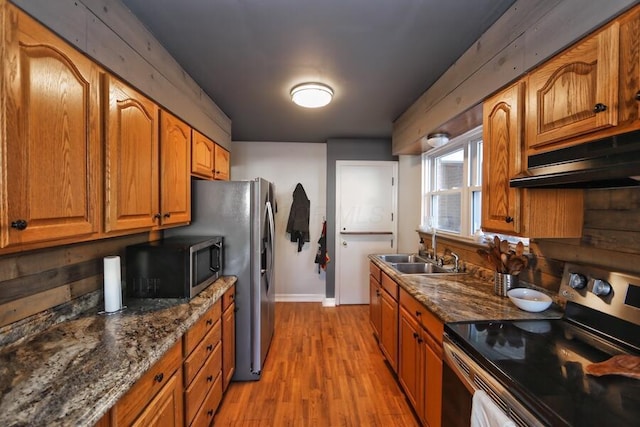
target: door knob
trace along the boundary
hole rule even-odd
[[[607,110],[607,106],[606,105],[601,103],[596,103],[593,110],[594,113],[598,113],[603,112]]]

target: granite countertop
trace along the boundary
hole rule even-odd
[[[434,314],[444,323],[463,321],[488,320],[509,320],[562,318],[563,312],[554,304],[544,312],[534,313],[524,311],[516,307],[509,298],[495,295],[493,289],[493,284],[478,278],[471,274],[461,274],[407,275],[399,274],[387,264],[374,255],[369,255],[369,259],[394,280],[405,290]]]
[[[98,307],[90,310],[75,318],[59,323],[23,340],[0,347],[0,426],[92,426],[125,394],[134,383],[176,343],[182,336],[236,281],[236,277],[223,277],[192,299],[130,299],[126,301],[127,309],[122,312],[107,316],[98,314]]]

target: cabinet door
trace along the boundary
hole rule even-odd
[[[215,167],[214,179],[219,180],[230,180],[230,165],[229,152],[225,149],[217,144],[215,144],[214,151],[214,169]]]
[[[183,398],[181,369],[179,369],[167,382],[160,391],[148,405],[139,417],[132,424],[133,427],[176,427],[184,425],[183,418]]]
[[[191,220],[190,177],[191,130],[188,125],[166,111],[161,111],[160,147],[160,204],[161,224],[168,225],[186,223]]]
[[[369,277],[370,281],[370,299],[369,306],[370,322],[372,326],[375,336],[380,340],[381,332],[381,304],[380,300],[381,296],[381,289],[380,284],[376,281],[374,277],[370,275]]]
[[[422,352],[424,356],[424,366],[423,370],[424,388],[424,418],[429,426],[440,426],[441,422],[442,386],[442,371],[443,367],[442,356],[442,351],[440,347],[436,347],[435,341],[430,338],[426,332],[423,332]],[[438,348],[438,353],[433,349]]]
[[[520,202],[520,193],[517,189],[509,187],[509,179],[521,170],[522,156],[522,125],[521,102],[523,91],[523,83],[519,82],[488,99],[483,105],[483,173],[482,202],[482,228],[486,230],[515,234],[521,232]]]
[[[158,133],[158,108],[154,103],[114,77],[107,76],[108,113],[106,119],[105,196],[105,223],[106,231],[127,230],[141,228],[149,228],[159,224]]]
[[[640,122],[640,7],[636,7],[620,19],[620,67],[619,74],[620,78],[619,99],[619,125],[627,125],[632,127],[632,129],[637,129]]]
[[[235,303],[232,303],[223,313],[222,321],[223,357],[222,363],[223,367],[223,373],[222,384],[223,390],[226,390],[235,371]]]
[[[4,104],[6,137],[2,137],[0,149],[0,168],[3,172],[0,177],[0,247],[87,235],[98,232],[100,217],[99,206],[101,166],[100,155],[100,113],[99,94],[100,68],[35,21],[11,5],[7,5],[6,58],[2,79],[6,85],[6,99],[0,100]]]
[[[398,378],[405,392],[407,397],[419,416],[422,417],[423,410],[422,389],[422,382],[421,380],[422,368],[421,347],[419,341],[421,328],[418,323],[404,307],[401,307],[399,321],[399,351]]]
[[[617,98],[618,94],[619,40],[619,25],[615,23],[571,47],[531,73],[529,79],[527,106],[527,142],[529,148],[540,148],[548,144],[616,125],[618,116]]]
[[[214,179],[214,149],[215,143],[197,131],[193,130],[191,169],[192,174],[208,179]]]
[[[397,372],[398,335],[398,304],[396,300],[384,290],[381,293],[380,303],[381,321],[381,331],[380,346],[394,372]]]

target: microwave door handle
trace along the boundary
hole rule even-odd
[[[216,272],[220,271],[220,262],[221,256],[222,246],[220,243],[216,243],[212,245],[212,248],[216,248],[210,251],[210,268],[209,266],[210,271],[215,272]],[[214,257],[214,252],[218,255]]]

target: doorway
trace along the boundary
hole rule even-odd
[[[373,253],[395,253],[397,249],[397,186],[398,164],[394,161],[336,161],[336,247],[334,252],[336,256],[335,290],[336,304],[369,304],[368,260],[367,255]]]

